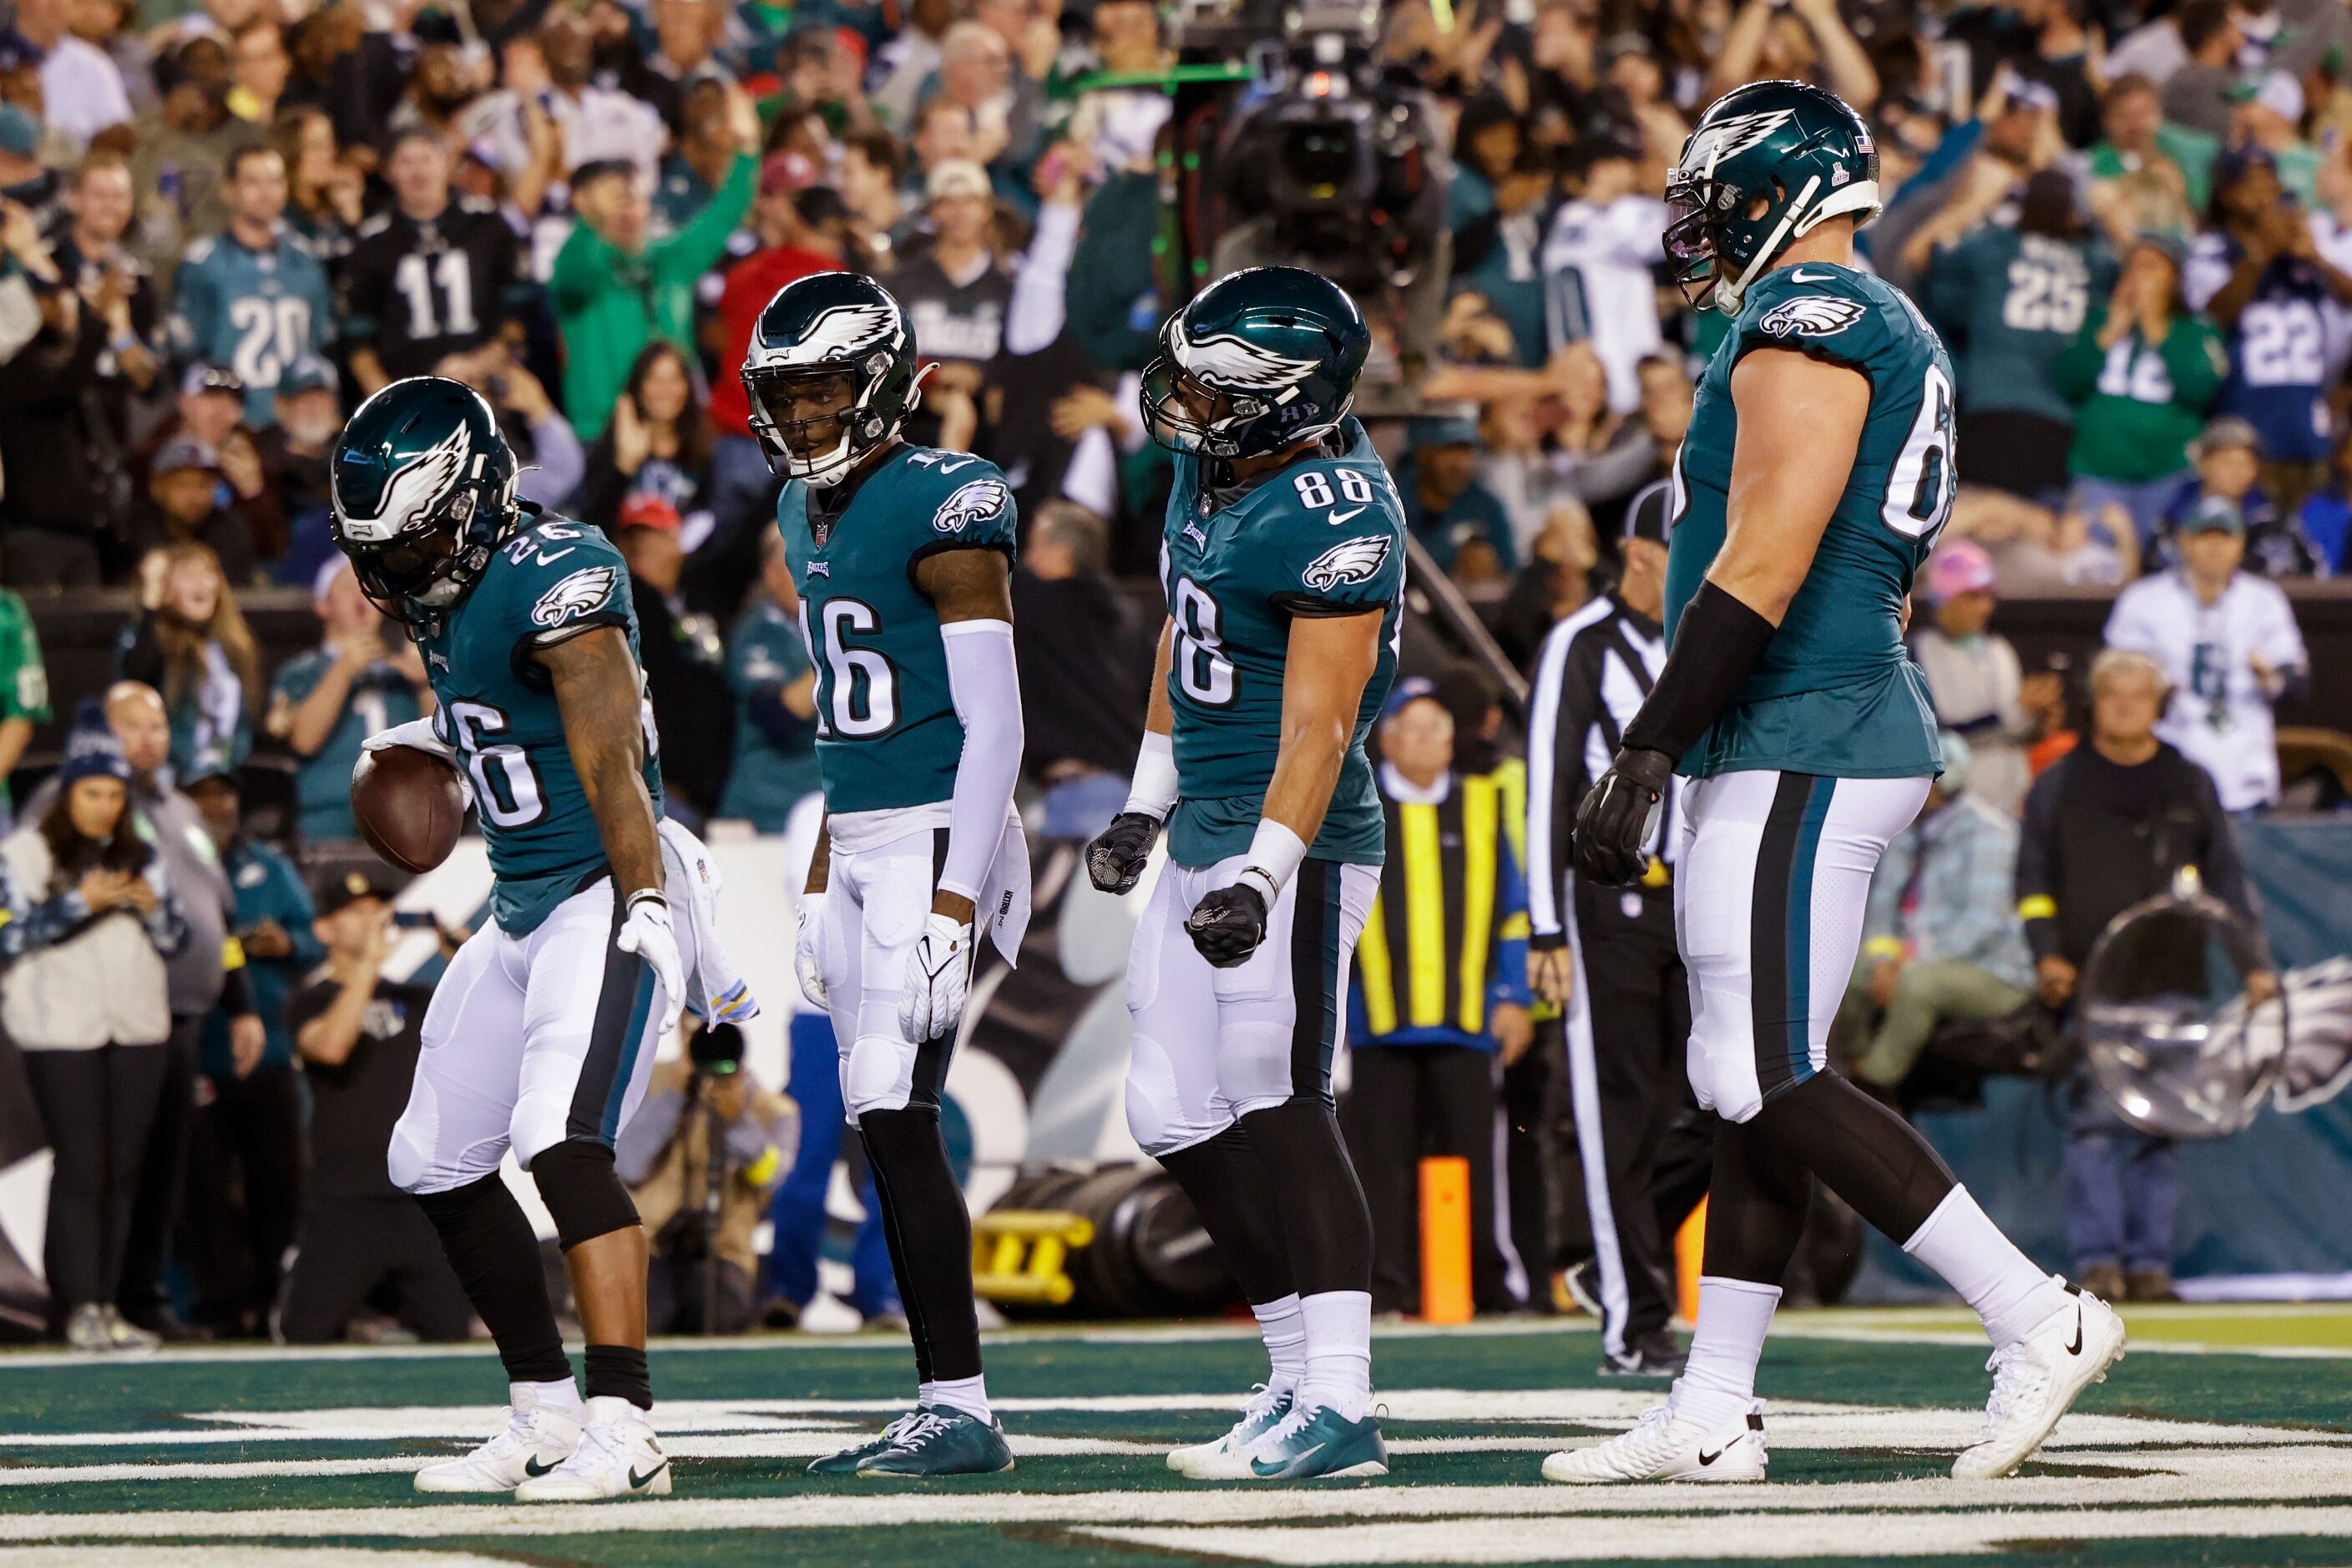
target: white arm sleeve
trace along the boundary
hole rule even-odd
[[[1003,837],[1025,746],[1012,626],[997,619],[946,623],[940,628],[953,705],[965,734],[952,796],[949,844],[937,889],[977,900]]]
[[[1548,937],[1564,931],[1559,906],[1559,870],[1566,863],[1570,824],[1555,824],[1555,797],[1558,786],[1559,712],[1567,650],[1573,636],[1563,624],[1549,635],[1538,657],[1538,679],[1531,697],[1528,722],[1528,771],[1525,889],[1532,934]]]

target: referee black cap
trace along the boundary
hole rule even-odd
[[[1666,544],[1671,519],[1670,479],[1658,479],[1638,491],[1628,505],[1624,515],[1623,536],[1627,539],[1640,539],[1662,545]]]

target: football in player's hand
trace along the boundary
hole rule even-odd
[[[395,745],[363,753],[353,771],[349,798],[361,836],[377,854],[394,865],[417,874],[434,869],[449,855],[461,832],[467,809],[467,795],[457,771],[441,758],[412,746]]]

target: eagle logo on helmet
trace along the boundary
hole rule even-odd
[[[1793,120],[1793,110],[1776,109],[1730,116],[1713,124],[1702,126],[1694,135],[1681,166],[1694,172],[1705,171],[1758,145]]]
[[[604,605],[611,598],[616,579],[614,567],[604,565],[577,570],[554,584],[535,603],[530,615],[534,625],[550,628],[558,626],[575,616]]]
[[[875,300],[832,306],[819,313],[798,342],[769,348],[762,357],[767,365],[810,365],[852,358],[861,350],[891,341],[900,331],[899,314],[887,303]]]
[[[1804,336],[1822,338],[1843,331],[1864,318],[1864,307],[1857,301],[1827,296],[1808,296],[1787,300],[1766,314],[1759,324],[1762,331],[1776,337]]]
[[[1009,500],[1009,490],[1001,479],[986,479],[967,482],[950,494],[935,513],[931,525],[941,534],[955,534],[970,523],[995,516],[1002,512]]]
[[[357,517],[348,509],[340,492],[340,476],[331,479],[335,513],[343,521],[346,536],[364,543],[386,542],[431,518],[443,496],[464,477],[472,452],[468,429],[460,422],[444,440],[395,472],[386,483],[382,502],[372,516]]]
[[[1344,541],[1321,553],[1303,571],[1303,581],[1307,587],[1325,591],[1342,584],[1368,582],[1378,574],[1389,556],[1391,542],[1385,536],[1372,535]]]
[[[1297,383],[1317,368],[1317,361],[1279,354],[1228,332],[1195,340],[1186,336],[1180,318],[1171,335],[1171,349],[1179,365],[1201,381],[1225,390],[1275,391]]]

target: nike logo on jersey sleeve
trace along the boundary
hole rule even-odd
[[[1360,505],[1343,510],[1335,508],[1327,516],[1327,523],[1335,526],[1347,522],[1367,510],[1365,506]]]

